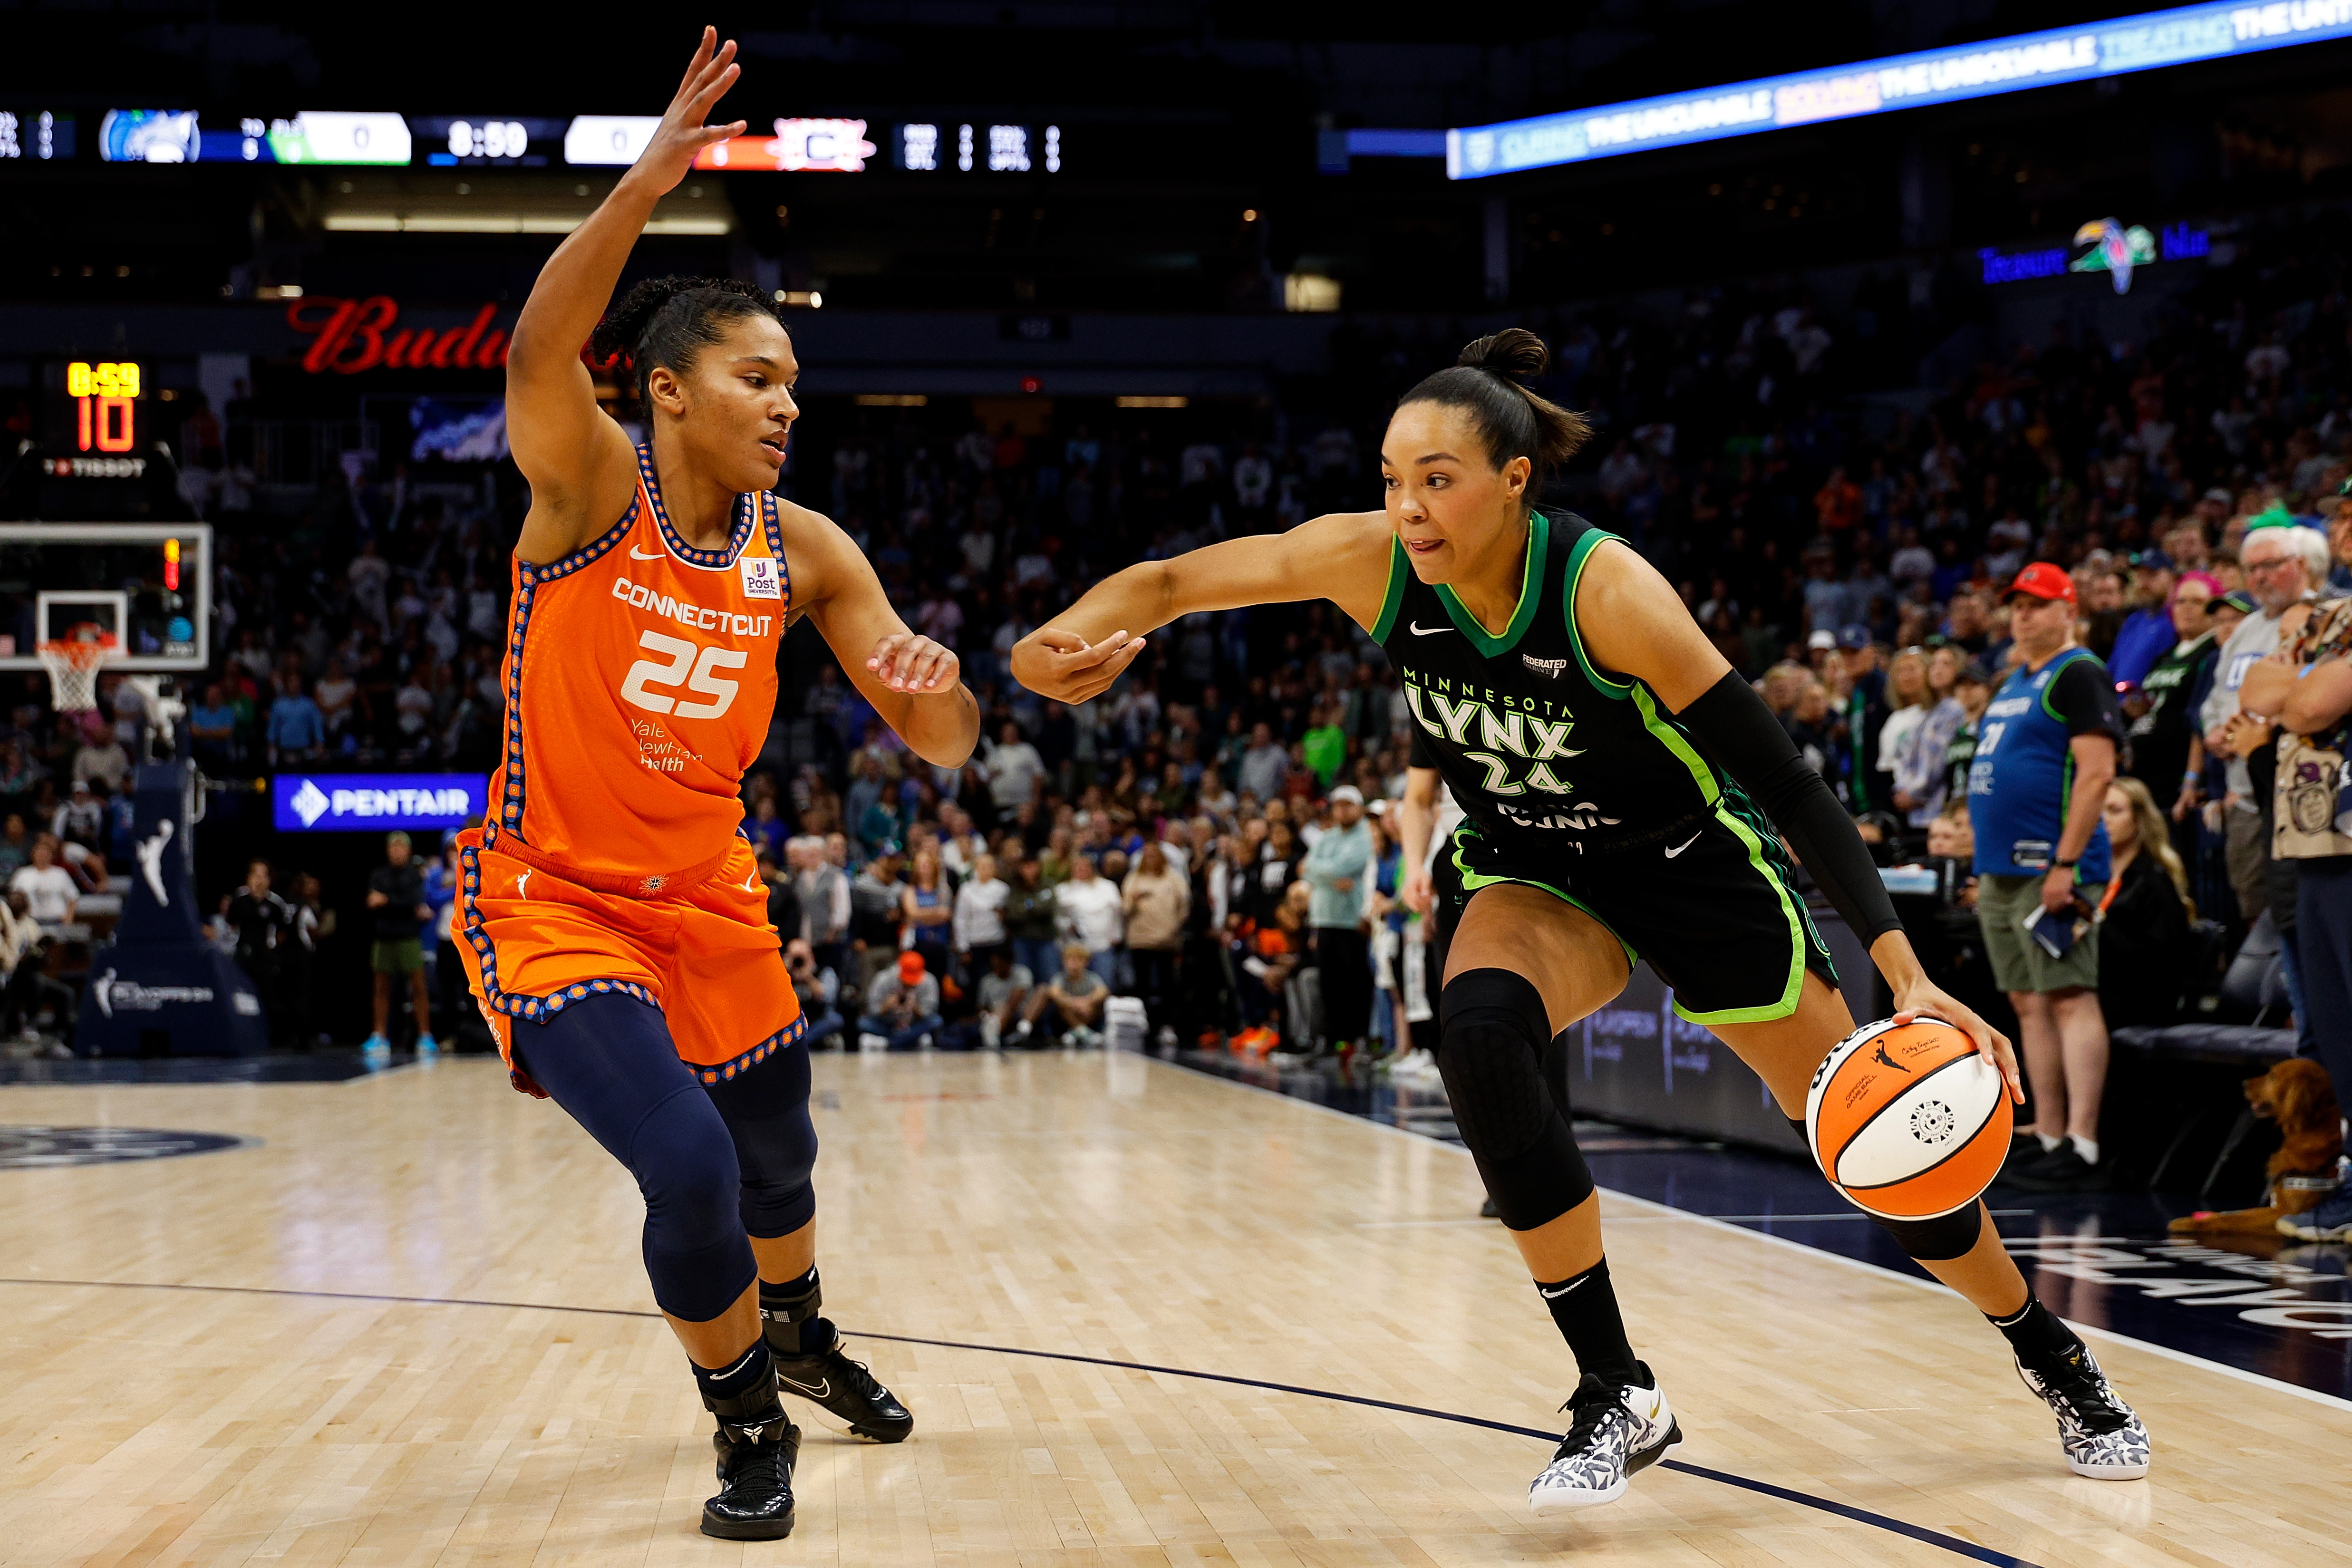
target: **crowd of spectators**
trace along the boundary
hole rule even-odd
[[[747,828],[770,867],[773,908],[819,1035],[852,1045],[1215,1037],[1258,1046],[1409,1045],[1421,990],[1392,955],[1418,936],[1394,903],[1400,847],[1386,824],[1402,785],[1409,721],[1379,647],[1328,604],[1195,616],[1164,630],[1118,689],[1078,709],[1039,700],[1006,678],[1012,645],[1097,577],[1129,563],[1380,500],[1372,458],[1394,396],[1452,356],[1466,329],[1348,324],[1334,332],[1331,372],[1255,406],[966,421],[947,410],[811,405],[785,485],[851,533],[912,626],[956,648],[983,710],[983,746],[963,770],[936,770],[909,756],[806,632],[795,635],[772,742],[746,783]],[[2106,911],[2147,931],[2107,948],[2159,974],[2190,913],[2242,930],[2266,910],[2286,915],[2237,688],[2278,642],[2282,612],[2342,581],[2323,533],[2352,461],[2352,363],[2338,214],[2246,223],[2188,289],[2147,308],[2131,342],[2100,342],[2068,321],[2029,342],[2002,342],[1984,293],[1874,276],[1832,308],[1785,279],[1531,314],[1556,355],[1541,391],[1591,413],[1597,440],[1548,498],[1624,535],[1669,578],[1725,658],[1753,680],[1889,860],[1969,858],[1968,765],[1987,707],[2015,660],[2008,590],[2029,561],[2052,563],[2075,590],[2074,638],[2106,662],[2123,700],[2117,784],[2139,827],[2137,873]],[[486,770],[496,762],[508,543],[525,500],[511,477],[352,473],[296,524],[224,537],[215,596],[224,649],[188,722],[199,759],[216,773],[332,757]],[[0,792],[24,800],[26,846],[70,805],[56,780],[112,793],[103,736],[26,716],[0,741]]]

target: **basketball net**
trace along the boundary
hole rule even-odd
[[[92,710],[97,707],[97,682],[100,669],[121,652],[118,638],[96,626],[86,623],[70,628],[66,638],[42,641],[37,645],[37,656],[50,678],[54,708],[59,711]]]

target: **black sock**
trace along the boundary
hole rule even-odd
[[[1605,1259],[1564,1281],[1536,1284],[1538,1290],[1576,1359],[1580,1372],[1611,1381],[1654,1386],[1631,1349]]]
[[[692,1363],[696,1379],[706,1402],[715,1408],[718,1403],[735,1400],[761,1386],[762,1381],[772,1389],[775,1384],[775,1372],[768,1342],[763,1339],[755,1342],[739,1359],[722,1369],[709,1369]]]
[[[804,1275],[782,1284],[760,1281],[760,1306],[766,1342],[778,1356],[799,1357],[824,1353],[833,1348],[838,1335],[830,1321],[817,1314],[821,1302],[821,1287],[816,1268],[813,1266]]]
[[[2021,1359],[2032,1361],[2046,1361],[2064,1356],[2082,1344],[2077,1335],[2041,1302],[2029,1288],[2028,1300],[2018,1311],[2005,1318],[1988,1317],[1988,1321],[2005,1336]]]

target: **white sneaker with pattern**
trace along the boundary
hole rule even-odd
[[[2018,1370],[2026,1385],[2047,1404],[2057,1417],[2063,1451],[2073,1472],[2095,1479],[2126,1480],[2145,1478],[2150,1467],[2152,1444],[2146,1425],[2113,1389],[2086,1345],[2037,1370],[2019,1358]]]
[[[1654,1386],[1612,1384],[1589,1373],[1563,1409],[1573,1413],[1572,1423],[1550,1463],[1530,1486],[1530,1509],[1538,1514],[1598,1506],[1616,1500],[1626,1490],[1632,1475],[1657,1461],[1682,1436],[1668,1402],[1645,1364],[1637,1363]]]

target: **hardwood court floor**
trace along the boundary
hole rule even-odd
[[[812,1426],[799,1465],[800,1529],[787,1543],[719,1543],[694,1528],[711,1479],[705,1415],[640,1273],[635,1187],[558,1110],[509,1092],[494,1064],[456,1060],[341,1084],[0,1089],[0,1122],[163,1127],[245,1135],[259,1144],[153,1163],[0,1173],[0,1562],[9,1564],[2314,1564],[2346,1561],[2352,1413],[2118,1345],[2101,1354],[2154,1427],[2158,1468],[2147,1483],[2096,1484],[2063,1469],[2049,1415],[2019,1386],[1995,1336],[1956,1298],[1745,1233],[1619,1201],[1611,1253],[1637,1342],[1681,1409],[1680,1461],[1784,1494],[1686,1469],[1653,1469],[1614,1507],[1536,1521],[1524,1493],[1555,1432],[1572,1368],[1504,1237],[1471,1215],[1482,1192],[1463,1152],[1133,1057],[817,1057],[822,1258],[830,1311],[919,1416],[916,1438],[895,1448],[855,1445]],[[1492,1426],[1264,1386],[1266,1383],[1454,1414]]]

